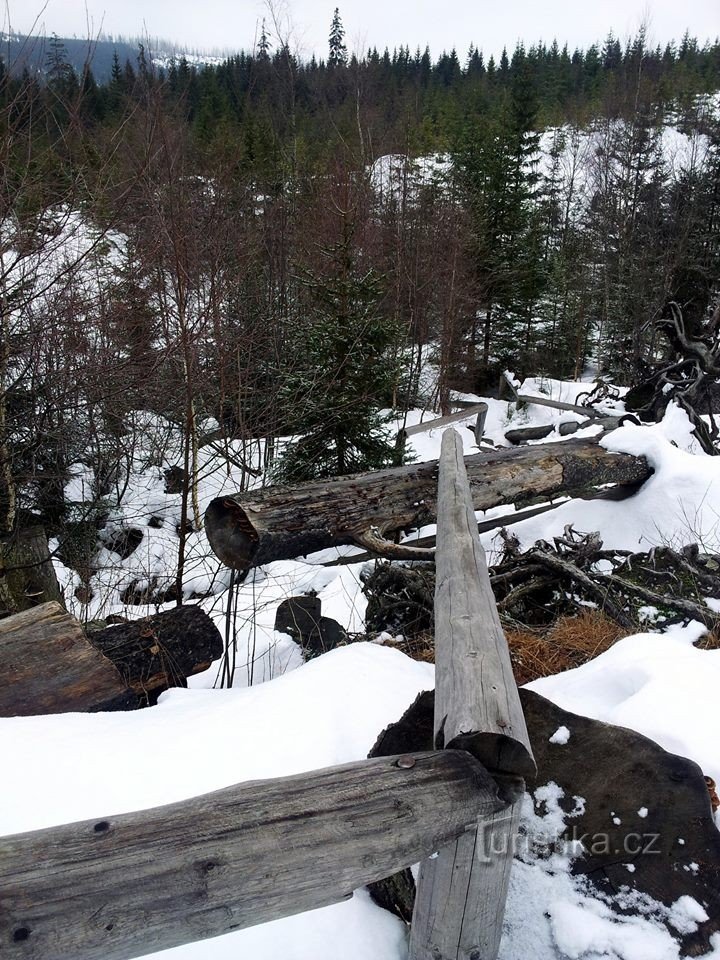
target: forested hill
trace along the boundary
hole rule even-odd
[[[101,35],[90,39],[79,37],[31,36],[13,32],[0,37],[0,55],[16,76],[27,70],[31,75],[43,77],[51,67],[55,56],[55,48],[60,47],[67,62],[80,77],[88,66],[95,81],[99,83],[106,83],[110,80],[114,61],[136,63],[141,44],[148,57],[159,66],[167,64],[173,59],[185,58],[187,62],[200,65],[221,63],[224,58],[219,51],[207,52],[191,49],[162,38],[110,36]]]
[[[5,406],[0,405],[0,512],[17,513],[21,490],[51,525],[64,465],[83,461],[96,436],[120,435],[132,411],[150,411],[190,425],[209,417],[231,436],[267,437],[270,464],[276,437],[306,436],[299,460],[286,457],[273,476],[289,479],[383,466],[396,455],[382,437],[388,407],[402,412],[427,402],[448,412],[452,390],[491,396],[503,370],[569,379],[594,370],[627,385],[638,381],[667,348],[655,325],[677,300],[689,329],[697,333],[717,304],[720,273],[720,44],[700,48],[690,37],[657,52],[640,36],[624,47],[616,40],[573,54],[553,44],[487,60],[474,48],[466,63],[451,55],[370,52],[361,62],[349,57],[337,17],[326,60],[300,63],[263,34],[257,51],[198,69],[183,59],[160,68],[143,48],[133,61],[116,58],[107,84],[73,69],[61,40],[50,43],[43,76],[5,69],[0,75],[0,207],[4,353],[0,357]],[[43,470],[56,479],[41,493]]]
[[[216,123],[242,124],[252,119],[268,137],[303,136],[312,145],[313,135],[327,123],[346,138],[358,136],[358,109],[364,125],[371,124],[377,147],[388,151],[403,148],[428,150],[445,147],[461,122],[493,116],[508,96],[522,97],[528,120],[541,127],[569,120],[582,122],[601,114],[626,116],[639,105],[686,101],[699,93],[714,92],[720,82],[720,42],[700,44],[687,34],[678,42],[650,48],[643,33],[623,44],[613,35],[585,50],[560,45],[557,40],[487,56],[471,41],[466,52],[451,51],[432,57],[430,49],[369,50],[361,59],[348,55],[341,21],[332,26],[327,58],[300,62],[285,45],[274,44],[263,28],[256,50],[221,59],[216,53],[190,52],[161,39],[98,38],[91,42],[76,38],[5,36],[1,57],[16,76],[26,70],[34,76],[52,80],[61,59],[89,88],[101,83],[93,107],[96,119],[106,118],[117,98],[118,89],[130,94],[138,72],[150,67],[165,86],[168,99],[180,104],[187,120],[202,139],[209,139]]]

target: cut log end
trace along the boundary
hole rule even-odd
[[[537,770],[532,752],[524,743],[510,735],[505,735],[488,732],[462,733],[455,737],[445,746],[449,749],[464,750],[471,754],[482,763],[484,767],[494,775],[509,776],[530,780],[536,778]]]
[[[207,509],[205,516],[205,529],[211,547],[220,560],[232,569],[244,571],[253,566],[253,560],[258,548],[260,537],[246,513],[235,500],[226,497],[213,500]]]

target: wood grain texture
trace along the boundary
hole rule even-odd
[[[182,802],[149,810],[0,838],[0,940],[3,958],[29,960],[123,960],[341,901],[366,882],[377,880],[426,857],[502,807],[496,785],[474,758],[460,750],[367,760],[281,779],[242,784]]]
[[[507,645],[492,591],[483,547],[480,542],[464,464],[462,442],[455,430],[447,430],[443,436],[439,478],[435,605],[436,719],[436,746],[470,750],[491,772],[523,777],[534,776],[536,771]]]
[[[536,771],[528,734],[504,636],[491,588],[484,551],[480,543],[459,434],[450,428],[443,436],[439,472],[435,607],[435,646],[436,680],[434,719],[435,746],[469,749],[500,782],[507,807],[498,812],[421,864],[410,942],[410,960],[493,960],[497,957],[525,775],[533,777]]]
[[[79,622],[69,615],[58,602],[48,602],[0,620],[0,716],[23,716],[69,712],[84,712],[130,708],[136,705],[136,698],[128,688],[113,664],[89,643]]]
[[[495,813],[479,824],[478,829],[465,834],[452,844],[440,851],[437,857],[425,860],[421,863],[411,930],[410,960],[495,960],[499,949],[512,861],[512,853],[518,830],[522,798],[521,789],[505,809]]]
[[[438,460],[410,465],[286,487],[275,487],[218,498],[211,502],[205,516],[207,536],[214,552],[226,565],[242,570],[276,560],[289,559],[332,546],[356,543],[371,529],[380,537],[388,537],[392,532],[416,528],[436,521]],[[634,485],[645,481],[652,473],[645,459],[607,452],[593,439],[577,439],[562,442],[486,451],[467,457],[465,461],[474,508],[483,510],[505,503],[519,506],[560,493],[587,492],[606,484]]]

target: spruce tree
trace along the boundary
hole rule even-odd
[[[345,35],[345,31],[339,13],[339,8],[335,7],[329,38],[329,51],[328,64],[332,67],[336,67],[347,66],[348,58],[347,48],[344,41]]]
[[[293,323],[287,352],[293,366],[282,377],[281,402],[288,412],[290,430],[301,437],[289,445],[274,473],[279,482],[297,482],[384,467],[394,463],[396,447],[386,428],[392,416],[380,412],[389,405],[396,382],[398,327],[382,312],[383,280],[375,271],[361,266],[351,246],[349,233],[345,230],[339,243],[323,248],[324,268],[303,277],[307,311]]]

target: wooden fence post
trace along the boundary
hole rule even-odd
[[[477,830],[451,843],[421,865],[410,942],[410,960],[495,960],[498,952],[524,779],[535,774],[535,766],[507,646],[491,589],[484,552],[479,540],[460,436],[452,428],[443,435],[439,472],[435,610],[436,674],[435,729],[436,748],[463,748],[478,758],[497,781],[508,807],[479,822]]]

